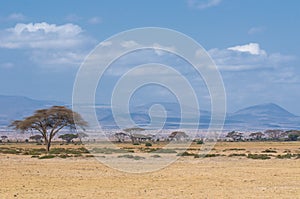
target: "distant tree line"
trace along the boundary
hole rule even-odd
[[[268,140],[277,141],[297,141],[300,137],[300,131],[298,130],[288,130],[286,131],[278,129],[269,129],[262,132],[256,132],[250,133],[248,137],[244,137],[244,134],[240,132],[236,131],[232,131],[227,133],[226,138],[229,138],[233,140],[231,141],[243,141],[241,140],[258,141]]]

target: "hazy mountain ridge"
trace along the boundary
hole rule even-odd
[[[8,96],[0,95],[0,125],[7,125],[13,120],[20,119],[24,117],[28,116],[34,112],[35,110],[49,107],[55,105],[62,105],[65,103],[54,101],[40,100],[36,100],[29,98],[21,96]]]
[[[232,113],[227,113],[224,127],[225,129],[246,130],[277,128],[292,129],[300,129],[300,117],[293,114],[278,105],[271,103],[261,104],[244,108]],[[13,120],[20,119],[33,113],[35,110],[55,105],[62,105],[66,104],[62,102],[39,100],[34,100],[26,97],[18,96],[6,96],[0,95],[0,125],[4,126],[9,124]],[[166,122],[163,128],[170,129],[174,129],[178,128],[181,121],[181,115],[180,108],[182,108],[189,113],[194,111],[192,108],[185,106],[180,107],[177,103],[159,102],[135,106],[130,106],[130,115],[133,121],[139,125],[146,126],[150,124],[152,119],[158,122],[166,120],[160,114],[160,111],[150,117],[149,112],[150,108],[155,104],[160,104],[164,109],[166,116],[167,114]],[[117,126],[110,106],[106,105],[96,105],[96,112],[100,123],[103,128],[116,128]],[[211,113],[206,110],[200,110],[200,123],[199,127],[202,129],[208,128],[210,121]],[[193,125],[195,121],[192,117],[187,119],[186,128]]]

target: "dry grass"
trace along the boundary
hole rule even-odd
[[[300,159],[296,159],[297,156],[280,159],[275,156],[287,154],[298,154],[300,150],[300,142],[241,142],[239,143],[218,143],[210,154],[221,154],[220,156],[203,158],[181,157],[178,161],[163,169],[156,172],[141,174],[133,174],[117,171],[106,166],[91,158],[82,157],[41,159],[32,158],[28,155],[6,154],[0,153],[0,198],[100,198],[258,198],[297,198],[300,194]],[[268,149],[278,151],[268,160],[250,159],[243,155],[236,155],[227,157],[231,154],[259,154]],[[42,147],[31,144],[10,144],[0,146],[1,147],[15,148],[38,149]],[[132,156],[140,156],[139,152],[141,145],[122,144],[122,147],[134,149]],[[83,146],[55,144],[53,148],[79,148]],[[196,153],[201,146],[195,144],[190,147],[189,153]],[[138,163],[138,160],[127,158],[118,158]],[[152,148],[160,148],[163,146],[155,143]]]

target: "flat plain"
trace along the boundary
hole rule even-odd
[[[176,162],[158,171],[138,174],[128,173],[116,170],[105,165],[93,158],[86,155],[75,157],[43,159],[32,158],[32,155],[0,153],[0,197],[5,199],[14,198],[138,198],[264,198],[300,198],[300,146],[300,142],[221,142],[216,144],[210,154],[219,154],[215,156],[195,158],[191,156],[181,156]],[[30,144],[1,144],[0,148],[24,149],[43,148],[31,142]],[[124,148],[131,148],[136,156],[140,155],[138,150],[146,146],[134,146],[128,143],[120,145]],[[248,158],[248,154],[266,154],[271,159],[256,159]],[[52,148],[79,148],[83,145],[57,145]],[[193,144],[187,152],[193,153],[201,146]],[[125,161],[132,161],[138,164],[140,160],[129,159]],[[155,144],[151,148],[159,148],[159,145]],[[111,154],[100,154],[105,158]],[[290,156],[287,154],[295,154]]]

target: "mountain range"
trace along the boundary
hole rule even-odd
[[[261,130],[273,128],[290,129],[300,129],[300,117],[293,114],[276,104],[272,103],[267,103],[244,108],[233,113],[227,113],[224,126],[224,129],[233,130]],[[141,126],[147,126],[153,121],[165,121],[164,126],[165,129],[174,129],[178,128],[181,121],[181,113],[180,106],[176,103],[159,102],[130,107],[130,115],[132,120],[137,124]],[[55,105],[64,105],[68,106],[66,103],[55,101],[36,100],[20,96],[8,96],[0,95],[0,126],[4,127],[10,124],[10,122],[17,119],[21,119],[32,114],[35,110],[49,107]],[[106,105],[97,105],[96,108],[97,117],[102,128],[110,129],[117,128],[110,106]],[[208,110],[199,110],[200,116],[200,123],[199,128],[204,129],[208,128],[210,122],[211,114]],[[155,113],[154,111],[152,119],[148,113],[153,104],[160,104],[165,108],[166,119],[159,114],[162,112]],[[181,107],[188,111],[192,112],[195,111],[188,107]],[[187,122],[184,126],[189,127],[189,121],[188,119],[184,121]],[[190,123],[194,122],[193,118],[190,118]]]

